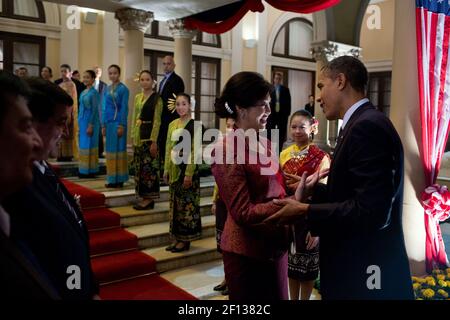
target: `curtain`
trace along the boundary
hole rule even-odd
[[[450,101],[450,62],[448,61],[450,24],[450,5],[448,1],[438,1],[416,0],[416,21],[419,93],[420,111],[422,127],[422,146],[421,155],[427,187],[422,193],[421,198],[425,213],[426,243],[426,268],[429,273],[435,268],[442,268],[447,266],[448,262],[442,237],[439,222],[448,219],[450,211],[450,194],[446,187],[437,185],[436,183],[449,131]]]
[[[185,18],[185,26],[189,29],[196,29],[213,34],[218,34],[226,32],[233,28],[244,16],[248,11],[257,12],[261,12],[265,9],[262,0],[245,0],[243,1],[237,2]],[[305,0],[301,1],[295,0],[266,0],[267,3],[280,10],[301,13],[309,13],[325,9],[338,4],[341,0]]]

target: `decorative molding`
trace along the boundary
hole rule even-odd
[[[15,19],[4,18],[0,18],[0,29],[5,32],[19,33],[40,36],[44,36],[50,39],[61,39],[61,27],[59,26],[43,24],[43,23],[28,21],[19,21]]]
[[[316,66],[316,62],[314,62],[299,60],[290,59],[286,58],[267,55],[266,59],[268,67],[273,65],[281,67],[285,67],[285,68],[302,70],[307,71],[311,71],[315,72],[317,67]]]
[[[184,19],[172,19],[167,21],[168,26],[170,32],[174,39],[179,38],[188,38],[192,39],[196,34],[196,30],[188,29],[185,26]]]
[[[153,20],[153,13],[147,11],[130,8],[125,8],[115,11],[115,17],[119,22],[122,29],[126,31],[131,30],[138,30],[144,33],[150,25]]]
[[[363,61],[369,73],[374,72],[381,72],[392,71],[393,61],[391,60],[375,60],[371,61]]]
[[[362,49],[359,47],[349,45],[331,41],[320,41],[316,42],[311,42],[311,53],[316,61],[321,60],[326,61],[330,61],[338,57],[347,55],[359,58],[361,58],[361,53]]]

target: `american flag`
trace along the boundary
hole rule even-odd
[[[448,263],[440,230],[439,223],[449,217],[449,194],[447,189],[435,185],[439,170],[449,131],[450,103],[450,63],[449,58],[450,14],[450,0],[416,0],[416,22],[420,109],[422,126],[422,160],[424,167],[426,182],[426,186],[434,186],[434,196],[430,191],[422,193],[422,200],[425,208],[430,208],[430,203],[433,203],[433,209],[425,210],[426,244],[426,261],[427,271],[437,267],[445,267]]]

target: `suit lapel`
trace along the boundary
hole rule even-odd
[[[73,215],[65,205],[60,197],[57,193],[54,185],[36,168],[34,174],[35,183],[40,193],[43,198],[51,201],[58,214],[61,214],[83,239],[85,239],[85,234],[84,236],[83,230],[78,224]],[[72,206],[72,203],[69,198],[66,197]]]
[[[339,151],[345,143],[348,137],[348,133],[359,117],[363,112],[369,109],[373,108],[372,104],[369,102],[360,107],[353,113],[342,132],[342,136],[339,140],[337,145],[336,146],[333,157],[335,159]]]

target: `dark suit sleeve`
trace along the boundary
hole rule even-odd
[[[183,93],[185,89],[184,83],[182,78],[179,75],[176,82],[175,80],[174,86],[174,90],[175,94]]]
[[[347,142],[348,148],[348,175],[345,183],[341,183],[348,189],[343,192],[352,196],[343,202],[316,204],[311,204],[308,214],[308,222],[313,233],[320,235],[328,229],[357,230],[366,231],[382,229],[390,223],[392,206],[393,201],[398,188],[395,184],[395,175],[398,174],[397,170],[402,170],[402,165],[398,165],[398,157],[395,157],[395,146],[392,142],[394,138],[371,121],[363,121],[353,127]]]

